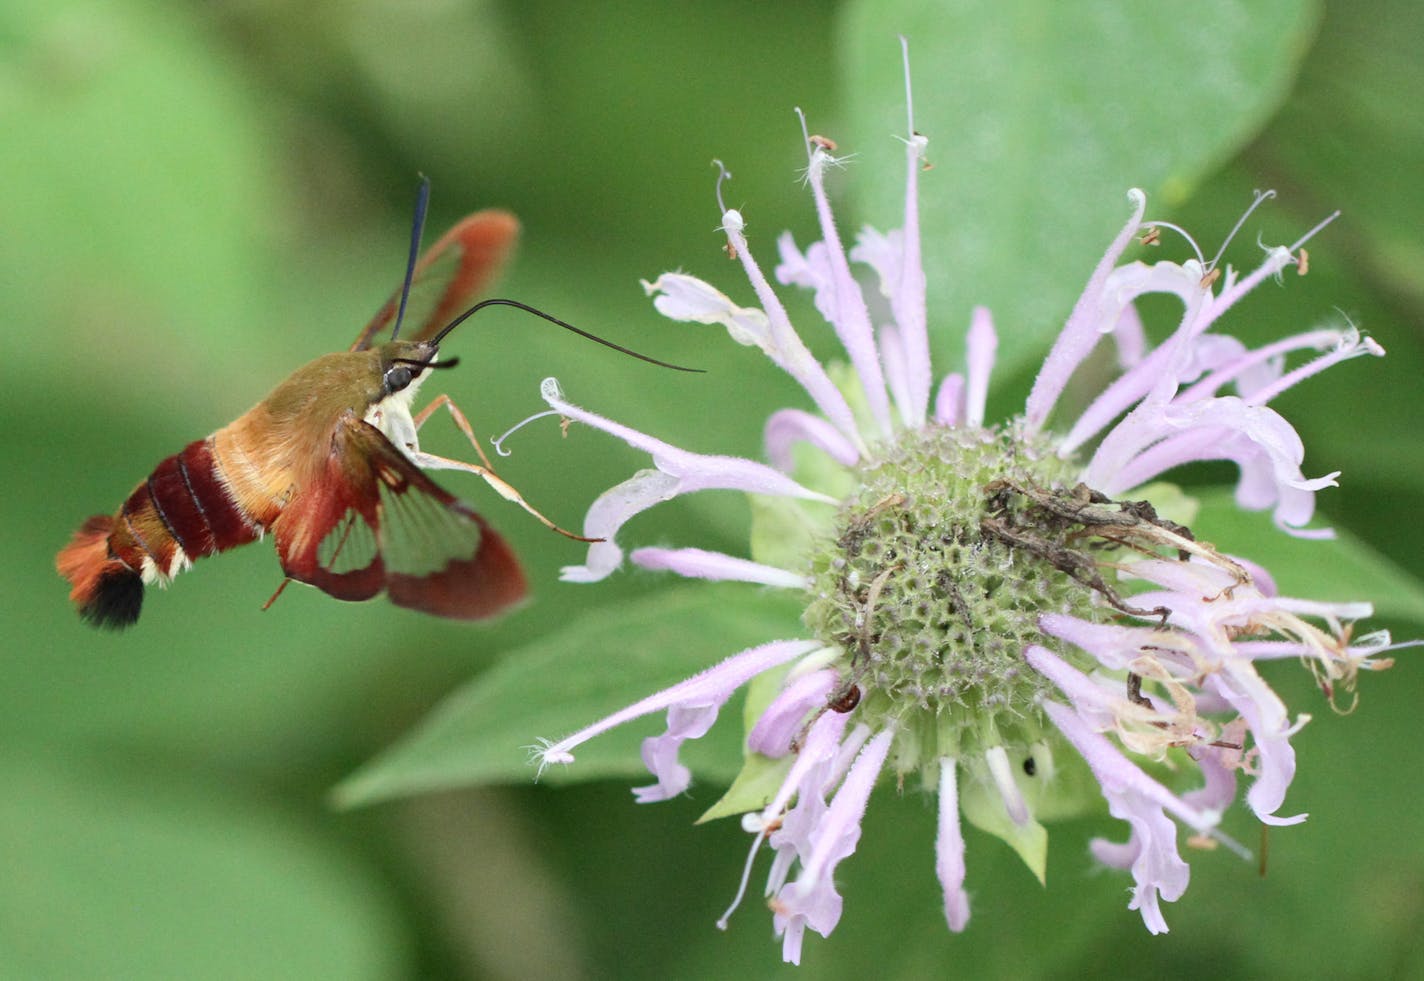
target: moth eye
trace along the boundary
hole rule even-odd
[[[409,366],[397,364],[386,370],[384,377],[384,387],[387,394],[391,394],[403,390],[411,383],[413,374]]]

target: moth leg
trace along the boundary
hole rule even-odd
[[[493,470],[492,464],[480,445],[467,418],[447,394],[440,394],[435,398],[413,418],[414,425],[417,431],[437,409],[443,406],[447,408],[455,423],[467,438],[479,456],[485,470],[492,474]]]
[[[591,543],[604,541],[600,538],[590,538],[573,533],[557,525],[527,502],[515,488],[499,477],[489,468],[464,461],[456,460],[416,450],[410,456],[414,463],[424,469],[430,470],[434,469],[457,470],[474,474],[482,479],[502,497],[518,505],[551,530],[574,540]]]

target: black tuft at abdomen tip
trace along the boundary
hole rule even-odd
[[[123,629],[136,622],[142,607],[144,588],[141,576],[132,570],[124,568],[105,572],[98,581],[92,598],[79,608],[80,616],[88,623],[99,628],[112,629]]]

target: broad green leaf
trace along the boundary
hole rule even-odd
[[[0,778],[7,790],[0,800],[0,978],[25,978],[389,978],[406,968],[402,920],[383,893],[379,878],[275,808],[255,805],[227,790],[175,779],[172,768],[154,769],[147,779],[131,772],[117,780],[114,767],[47,756],[25,756],[11,746],[0,760]]]
[[[1314,31],[1318,6],[1306,0],[1270,0],[1249,6],[1226,0],[1190,4],[1055,4],[1032,0],[976,0],[950,5],[922,0],[860,0],[847,6],[841,33],[849,98],[849,133],[828,133],[856,156],[841,182],[859,208],[855,217],[883,229],[903,222],[904,148],[888,135],[905,133],[903,78],[896,32],[908,38],[915,89],[915,128],[929,138],[929,169],[920,174],[920,210],[932,332],[937,328],[940,354],[959,359],[972,305],[989,305],[998,328],[1000,369],[1010,373],[1043,354],[1109,241],[1129,215],[1124,193],[1134,185],[1149,192],[1149,216],[1163,214],[1253,136],[1283,99]],[[1211,243],[1229,229],[1201,230]]]
[[[1291,537],[1274,526],[1268,514],[1242,511],[1233,501],[1230,490],[1214,490],[1192,494],[1201,505],[1201,515],[1193,530],[1226,552],[1245,557],[1263,566],[1272,575],[1281,593],[1302,598],[1333,601],[1370,601],[1378,615],[1424,623],[1424,584],[1347,531],[1338,528],[1333,540],[1308,540]]]
[[[537,777],[528,752],[538,739],[570,732],[696,673],[749,646],[802,635],[796,604],[783,596],[742,585],[698,584],[664,591],[613,609],[588,614],[536,643],[509,652],[500,663],[451,696],[406,737],[340,785],[334,795],[347,806],[437,789],[494,781],[529,782]],[[643,773],[635,738],[661,730],[665,721],[660,717],[595,739],[577,751],[577,763],[545,773],[547,779],[586,780]],[[740,766],[738,717],[733,710],[715,727],[731,734],[729,754],[695,768],[701,774],[730,780]]]

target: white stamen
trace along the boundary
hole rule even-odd
[[[1230,243],[1249,217],[1262,203],[1275,197],[1277,193],[1273,190],[1262,191],[1256,190],[1253,202],[1240,217],[1235,225],[1225,238],[1215,256],[1206,266],[1208,271],[1215,268]]]
[[[722,192],[722,187],[725,182],[732,179],[733,175],[726,167],[720,159],[714,159],[712,163],[719,171],[715,191],[719,212],[723,214],[727,213],[729,209],[725,205]]]
[[[900,40],[902,48],[902,59],[904,74],[904,84],[906,101],[907,121],[907,132],[913,137],[915,133],[912,94],[910,64],[908,49],[908,39],[902,34]]]
[[[1148,228],[1165,229],[1175,232],[1183,238],[1192,249],[1203,268],[1207,269],[1207,263],[1195,239],[1183,228],[1173,223],[1164,221],[1152,220],[1141,222],[1141,227]]]
[[[517,423],[500,436],[490,440],[498,455],[505,457],[510,456],[512,452],[505,449],[502,444],[507,439],[515,432],[532,422],[545,417],[560,415],[556,410],[549,409],[534,414]]]
[[[1341,214],[1341,210],[1336,210],[1311,229],[1291,246],[1289,250],[1293,253],[1297,250],[1337,218]]]
[[[745,896],[757,853],[762,842],[766,837],[769,824],[762,822],[747,856],[737,890],[732,901],[716,922],[717,929],[724,931],[728,929],[730,916],[736,911]]]

